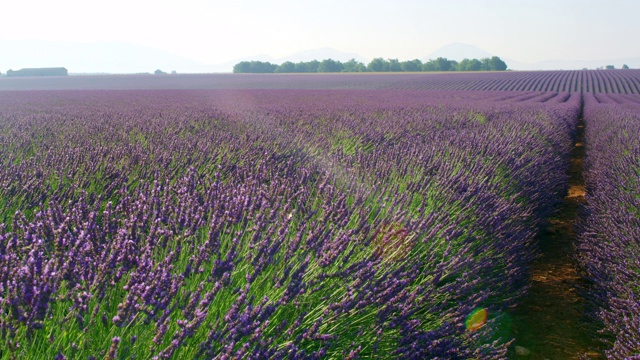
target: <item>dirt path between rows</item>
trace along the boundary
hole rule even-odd
[[[578,288],[582,286],[576,263],[572,257],[576,235],[575,227],[580,206],[585,200],[585,187],[582,175],[582,166],[585,150],[583,144],[584,122],[580,119],[578,127],[578,135],[571,155],[570,188],[559,212],[549,220],[549,227],[538,235],[538,239],[542,256],[531,265],[531,286],[530,291],[513,314],[512,333],[516,340],[510,349],[509,359],[601,359],[601,353],[595,340],[597,333],[586,323],[584,304]]]

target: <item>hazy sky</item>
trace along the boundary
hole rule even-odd
[[[303,50],[326,47],[359,54],[366,58],[380,57],[406,59],[421,58],[447,44],[457,42],[471,44],[500,56],[526,62],[545,60],[592,60],[640,57],[640,47],[636,38],[640,32],[640,0],[634,0],[380,0],[281,0],[277,1],[261,0],[120,0],[102,1],[80,0],[10,0],[1,6],[0,40],[43,40],[73,42],[122,41],[164,50],[200,61],[213,64],[258,54],[267,54],[277,58]]]

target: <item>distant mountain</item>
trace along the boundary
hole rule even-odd
[[[338,61],[345,62],[354,59],[360,62],[366,63],[369,61],[360,54],[344,52],[328,47],[314,49],[297,52],[284,58],[277,59],[277,63],[281,63],[286,61],[290,61],[295,63],[316,60],[321,61],[325,59],[332,59]]]
[[[242,61],[258,61],[269,62],[273,64],[281,64],[288,61],[295,63],[316,60],[321,61],[327,59],[332,59],[338,61],[345,62],[354,59],[357,61],[367,64],[369,60],[358,54],[354,53],[343,52],[330,47],[320,48],[300,51],[284,57],[277,58],[264,54],[249,56],[222,63],[215,65],[218,69],[226,69],[219,71],[231,72],[234,65]]]
[[[21,68],[38,67],[66,67],[70,73],[131,73],[154,72],[157,68],[167,72],[171,71],[196,73],[199,72],[216,72],[216,67],[161,50],[122,42],[69,43],[34,40],[26,41],[16,41],[0,40],[1,58],[2,62],[0,71],[5,72],[9,69],[17,70]]]
[[[0,72],[5,73],[10,69],[15,70],[26,68],[55,67],[66,67],[70,74],[144,73],[151,73],[158,69],[166,72],[193,73],[232,72],[233,66],[240,61],[267,61],[278,64],[288,61],[296,62],[329,59],[347,61],[354,57],[357,61],[367,62],[366,58],[354,53],[343,52],[328,47],[301,51],[282,58],[277,58],[264,54],[245,57],[232,61],[216,64],[207,64],[161,50],[123,42],[106,42],[84,43],[60,42],[36,40],[20,41],[0,40],[1,64]]]
[[[158,69],[167,72],[176,71],[180,73],[199,73],[232,72],[233,67],[237,62],[256,60],[280,64],[286,61],[295,62],[330,59],[345,62],[353,58],[366,64],[371,60],[356,53],[345,52],[329,47],[305,50],[283,57],[277,58],[264,54],[245,57],[219,64],[208,64],[161,50],[123,42],[72,43],[33,40],[29,41],[0,40],[0,72],[5,73],[10,69],[15,70],[24,68],[61,67],[67,68],[70,74],[151,73]],[[610,65],[620,68],[624,63],[633,68],[640,68],[640,57],[623,59],[613,59],[597,61],[547,61],[532,63],[521,62],[494,54],[469,44],[452,43],[426,56],[423,61],[443,57],[453,60],[459,61],[465,58],[475,58],[479,59],[495,55],[501,57],[511,70],[526,70],[593,69]]]
[[[572,60],[558,61],[552,60],[536,62],[524,62],[504,57],[500,54],[494,54],[472,45],[460,43],[453,43],[444,46],[438,50],[430,54],[423,60],[426,61],[442,57],[452,60],[460,61],[465,58],[473,58],[480,59],[495,56],[499,56],[507,65],[509,70],[518,70],[522,71],[533,70],[579,70],[585,68],[590,69],[594,69],[608,65],[613,65],[619,69],[624,63],[631,68],[640,68],[640,58],[592,60],[585,61],[581,60]]]
[[[460,43],[453,43],[444,46],[438,50],[429,54],[423,61],[427,61],[432,59],[436,59],[440,57],[446,58],[450,60],[460,61],[466,58],[469,59],[480,59],[495,56],[493,55],[500,56],[495,54],[490,53],[484,50],[472,45]]]
[[[355,57],[356,61],[367,62],[365,58],[355,53],[350,53],[344,52],[328,47],[312,49],[297,52],[287,56],[279,58],[275,58],[271,56],[263,54],[245,57],[225,63],[232,66],[241,61],[267,61],[276,64],[280,64],[287,61],[290,61],[295,63],[300,62],[305,62],[315,60],[321,61],[325,59],[331,59],[343,62],[345,62]]]
[[[609,65],[613,65],[616,69],[620,69],[625,64],[631,68],[636,69],[640,68],[640,57],[635,58],[615,59],[593,60],[583,61],[579,60],[571,61],[557,61],[551,60],[532,63],[528,63],[513,61],[505,59],[505,61],[508,65],[509,69],[516,70],[579,70],[584,68],[589,69],[595,69]]]

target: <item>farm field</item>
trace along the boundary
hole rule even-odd
[[[403,90],[455,90],[528,91],[597,93],[640,94],[640,72],[636,70],[573,70],[571,71],[513,71],[491,72],[429,73],[365,73],[311,74],[220,74],[128,75],[8,78],[0,78],[0,90],[84,90],[181,89],[315,89],[370,90],[374,89]]]
[[[640,260],[639,248],[640,242],[640,142],[640,99],[623,95],[608,95],[597,94],[585,96],[584,118],[589,125],[586,129],[585,140],[589,142],[586,155],[586,168],[587,202],[584,222],[578,244],[578,256],[588,278],[594,282],[586,297],[589,301],[591,315],[598,319],[609,336],[607,343],[612,344],[606,353],[610,358],[631,358],[640,354],[640,312],[639,308]]]
[[[512,314],[526,298],[531,285],[531,265],[543,255],[537,237],[561,209],[570,188],[570,170],[580,122],[584,127],[586,198],[575,226],[577,241],[570,258],[588,286],[580,290],[585,303],[583,316],[602,332],[598,337],[604,357],[618,359],[640,354],[640,307],[638,303],[640,198],[640,71],[636,70],[448,74],[302,75],[183,75],[0,79],[0,359],[25,358],[328,358],[497,359],[516,356]]]

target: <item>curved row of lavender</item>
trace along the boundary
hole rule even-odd
[[[640,70],[574,70],[572,71],[508,72],[485,74],[480,73],[466,74],[458,78],[452,74],[441,74],[428,79],[422,79],[414,77],[401,82],[390,84],[390,88],[421,89],[466,90],[521,91],[528,91],[596,93],[640,94]]]
[[[640,70],[587,70],[565,71],[521,71],[462,73],[448,73],[352,74],[208,74],[160,75],[126,75],[14,78],[8,77],[0,78],[0,90],[46,90],[129,89],[349,89],[448,90],[493,91],[541,91],[550,92],[640,94]]]
[[[640,247],[640,137],[640,96],[601,96],[585,95],[584,117],[586,124],[586,171],[587,197],[586,214],[578,248],[578,255],[586,276],[594,285],[588,297],[595,306],[594,310],[603,330],[603,340],[608,344],[607,357],[614,359],[636,358],[640,353]]]
[[[510,343],[507,312],[527,289],[527,266],[535,256],[534,235],[567,189],[568,156],[580,105],[579,94],[397,91],[245,91],[149,91],[5,92],[0,99],[0,339],[0,358],[22,357],[71,358],[415,358],[423,359],[504,358]]]

